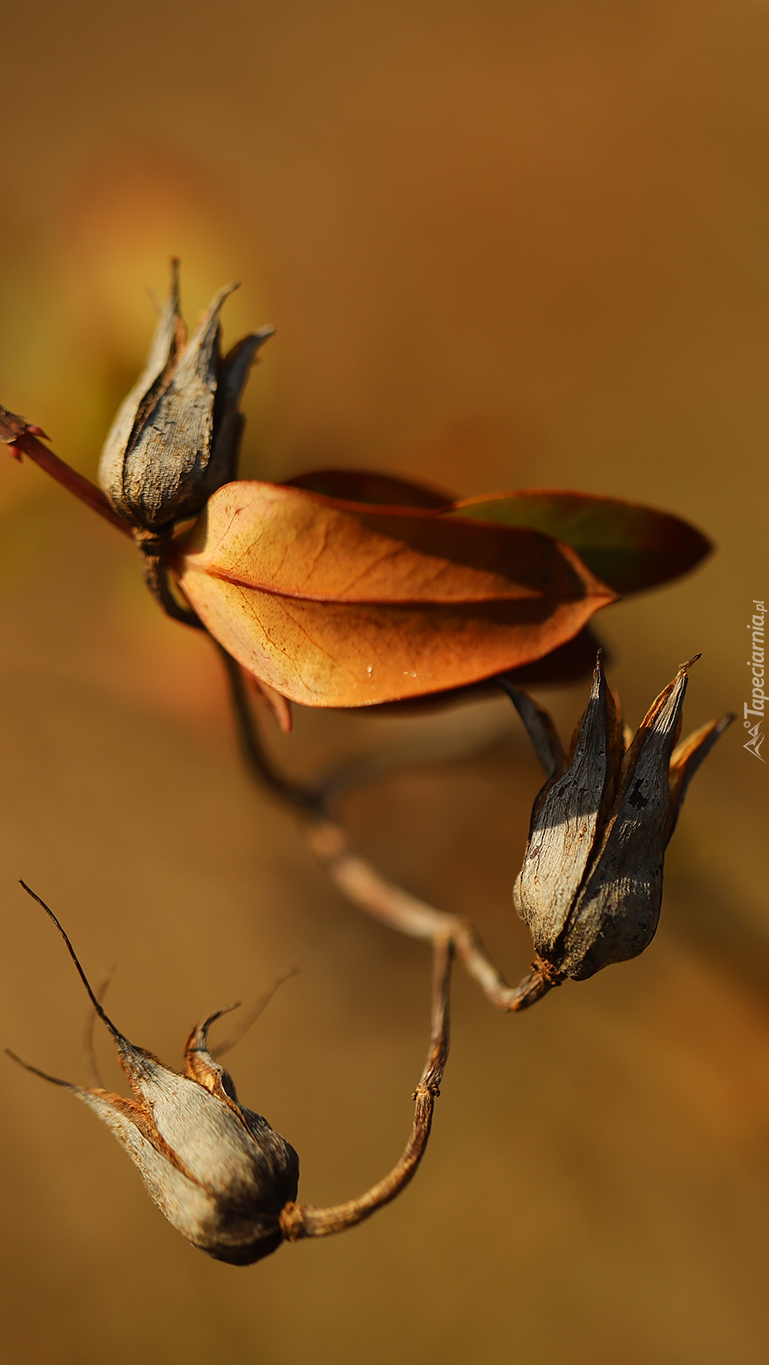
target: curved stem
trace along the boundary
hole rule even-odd
[[[491,959],[472,921],[441,910],[413,896],[383,877],[367,862],[352,851],[345,831],[332,820],[315,820],[309,831],[310,846],[326,867],[331,878],[347,897],[370,915],[391,928],[415,938],[435,942],[447,936],[468,973],[495,1006],[504,1011],[518,1012],[530,1006],[564,980],[548,963],[536,956],[528,974],[516,987],[510,987]]]
[[[196,629],[205,629],[197,614],[175,597],[170,586],[166,562],[168,544],[171,533],[155,532],[134,529],[133,537],[141,553],[144,581],[150,592],[162,609],[171,618]]]
[[[259,734],[258,726],[249,702],[241,666],[224,648],[218,641],[214,640],[226,672],[229,688],[230,698],[243,757],[249,771],[259,784],[267,787],[272,793],[303,813],[313,812],[320,815],[324,807],[324,795],[321,790],[306,787],[285,777],[272,762],[266,753]]]
[[[400,933],[435,944],[449,940],[468,973],[480,986],[489,1000],[500,1010],[517,1012],[529,1007],[564,979],[547,963],[536,957],[527,976],[512,988],[492,962],[472,921],[429,905],[383,877],[371,864],[353,852],[344,828],[328,814],[328,796],[334,788],[333,779],[319,788],[309,788],[285,778],[266,754],[259,735],[258,726],[248,700],[241,667],[216,641],[227,674],[231,701],[245,764],[254,779],[309,818],[309,844],[343,894],[367,913]]]
[[[293,1203],[287,1204],[281,1212],[280,1223],[284,1237],[290,1241],[313,1237],[321,1237],[343,1231],[363,1221],[398,1195],[412,1179],[424,1154],[430,1134],[435,1101],[440,1093],[440,1086],[449,1051],[449,989],[452,953],[451,938],[444,937],[435,943],[433,976],[432,1021],[430,1045],[425,1065],[414,1095],[415,1111],[411,1135],[402,1156],[394,1168],[363,1195],[338,1205],[323,1208]]]
[[[121,1042],[125,1041],[124,1037],[106,1013],[97,995],[93,990],[71,942],[65,930],[52,910],[23,880],[19,878],[19,883],[31,898],[44,910],[55,926],[63,940],[88,995],[95,1012],[107,1028],[115,1040]]]

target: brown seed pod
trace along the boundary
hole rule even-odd
[[[221,359],[219,347],[219,314],[224,301],[238,285],[230,284],[216,294],[187,344],[179,303],[178,261],[173,261],[171,292],[158,324],[144,370],[118,411],[104,445],[99,466],[99,482],[116,511],[135,528],[153,532],[200,511],[213,491],[234,478],[243,423],[239,403],[256,351],[274,331],[268,326],[248,335]]]
[[[449,985],[453,946],[446,936],[434,941],[431,1036],[426,1063],[414,1093],[415,1109],[411,1135],[402,1156],[390,1172],[361,1196],[336,1206],[320,1207],[296,1203],[299,1163],[295,1150],[260,1115],[240,1105],[232,1079],[208,1049],[207,1034],[211,1024],[228,1011],[218,1010],[194,1028],[187,1039],[183,1075],[165,1066],[153,1054],[130,1043],[111,1021],[90,985],[64,929],[48,906],[22,882],[24,888],[45,911],[61,934],[97,1014],[111,1034],[134,1096],[127,1098],[98,1087],[85,1088],[51,1076],[8,1052],[22,1067],[74,1094],[105,1122],[137,1166],[152,1201],[191,1244],[213,1258],[236,1265],[248,1265],[275,1251],[281,1242],[329,1236],[359,1224],[397,1196],[412,1179],[425,1152],[449,1046]]]
[[[548,715],[505,682],[550,776],[534,804],[528,845],[514,892],[516,908],[531,930],[538,959],[533,970],[554,985],[561,978],[586,979],[605,966],[634,957],[647,948],[657,928],[662,900],[664,857],[690,777],[734,716],[727,714],[705,726],[676,747],[689,670],[699,655],[687,661],[651,706],[627,750],[615,702],[608,689],[599,654],[588,705],[579,726],[568,767]]]
[[[296,1199],[299,1167],[297,1152],[260,1115],[240,1105],[232,1078],[208,1051],[208,1027],[226,1011],[220,1010],[197,1025],[187,1038],[183,1075],[168,1068],[149,1052],[131,1043],[114,1025],[93,992],[63,928],[51,910],[30,891],[47,912],[62,935],[93,1004],[117,1045],[120,1062],[134,1095],[130,1099],[99,1088],[86,1088],[57,1078],[21,1062],[29,1070],[74,1094],[104,1121],[137,1166],[150,1197],[173,1226],[196,1247],[215,1259],[238,1265],[251,1264],[276,1250],[284,1236],[280,1223],[281,1210]]]

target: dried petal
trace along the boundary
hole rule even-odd
[[[266,326],[247,336],[235,345],[221,362],[215,410],[215,432],[209,481],[212,490],[234,479],[237,475],[238,456],[245,420],[239,409],[241,399],[249,373],[257,352],[266,340],[274,334],[274,328]]]
[[[671,800],[666,831],[666,843],[669,842],[676,825],[679,813],[692,777],[717,740],[735,718],[733,713],[726,713],[719,718],[707,723],[691,734],[675,748],[670,763],[670,782]]]
[[[688,671],[695,659],[684,664],[673,681],[665,688],[647,713],[626,756],[623,775],[612,814],[606,826],[602,846],[574,903],[552,961],[561,971],[575,979],[585,979],[607,965],[634,957],[646,948],[656,932],[661,906],[668,811],[670,807],[669,764],[679,732]]]
[[[135,384],[119,408],[103,447],[98,472],[100,485],[107,492],[116,508],[128,517],[130,512],[124,492],[125,474],[124,469],[131,445],[142,425],[143,420],[162,390],[163,384],[184,341],[184,325],[179,309],[179,262],[173,260],[171,291],[158,323],[145,366]]]
[[[514,898],[519,914],[530,927],[537,952],[549,958],[562,934],[600,830],[600,818],[617,769],[618,756],[615,711],[599,657],[595,670],[590,699],[580,725],[571,762],[566,772],[546,785],[536,804],[524,863],[514,889]]]

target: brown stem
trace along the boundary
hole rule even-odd
[[[106,1014],[98,997],[91,986],[72,944],[65,930],[52,910],[23,880],[19,878],[19,883],[31,898],[44,910],[55,926],[63,940],[88,995],[95,1012],[105,1025],[113,1037],[120,1042],[125,1042],[124,1037]]]
[[[72,469],[41,442],[36,434],[40,429],[29,425],[24,419],[9,412],[0,406],[0,442],[5,442],[10,452],[18,459],[24,453],[76,497],[109,522],[112,526],[134,539],[141,550],[145,583],[156,600],[168,616],[189,626],[204,629],[196,614],[175,597],[169,583],[166,560],[170,532],[148,532],[134,528],[116,512],[103,492],[83,476]]]
[[[306,1238],[327,1236],[347,1229],[363,1221],[398,1195],[412,1179],[425,1152],[430,1133],[435,1101],[440,1093],[440,1086],[449,1050],[449,987],[453,944],[448,937],[435,941],[433,979],[431,1039],[425,1066],[414,1095],[415,1111],[411,1135],[401,1158],[392,1170],[360,1197],[335,1206],[322,1208],[289,1202],[280,1214],[280,1226],[286,1240],[293,1241]]]
[[[374,918],[394,929],[411,937],[433,942],[448,937],[468,973],[480,986],[489,1000],[501,1010],[517,1012],[528,1007],[564,979],[537,956],[527,976],[515,987],[510,987],[490,958],[472,921],[438,909],[411,895],[383,877],[367,862],[352,851],[345,831],[330,819],[315,820],[309,830],[309,845],[326,867],[332,880],[347,897]]]
[[[90,1063],[91,1070],[98,1087],[103,1089],[103,1083],[97,1062],[94,1043],[94,1027],[97,1016],[91,1008],[88,1013],[83,1035],[83,1044]],[[114,965],[102,975],[95,988],[95,994],[102,1006],[107,991],[116,970]]]
[[[11,453],[18,457],[23,453],[80,500],[124,534],[131,535],[131,527],[115,511],[103,492],[83,476],[72,469],[44,445],[34,433],[33,429],[20,418],[15,418],[4,409],[0,409],[0,417],[11,418],[13,422],[3,421],[3,429],[8,428],[9,440],[0,433],[0,440],[5,440]]]
[[[328,795],[334,788],[333,779],[315,790],[287,780],[266,755],[246,691],[241,667],[221,646],[217,645],[227,672],[231,701],[246,766],[254,779],[310,818],[308,836],[311,847],[345,896],[372,917],[406,935],[436,944],[448,939],[470,975],[496,1007],[505,1011],[520,1011],[533,1004],[563,979],[537,956],[528,974],[516,987],[510,987],[491,960],[472,921],[443,911],[422,901],[385,879],[365,860],[352,851],[346,832],[327,812]]]
[[[307,788],[284,777],[268,757],[262,744],[257,724],[249,702],[241,665],[214,639],[227,675],[231,702],[242,753],[247,769],[260,785],[266,786],[272,793],[304,813],[313,812],[320,815],[324,806],[324,793],[318,789]]]
[[[197,614],[175,597],[170,585],[167,566],[167,553],[172,532],[156,532],[134,529],[132,534],[141,554],[144,580],[147,587],[166,615],[175,620],[194,628],[205,629]]]

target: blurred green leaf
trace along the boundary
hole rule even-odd
[[[626,594],[649,588],[676,578],[694,568],[712,549],[712,543],[691,524],[669,513],[629,501],[568,491],[525,490],[454,502],[450,516],[537,529],[571,545],[594,574],[619,593]]]

